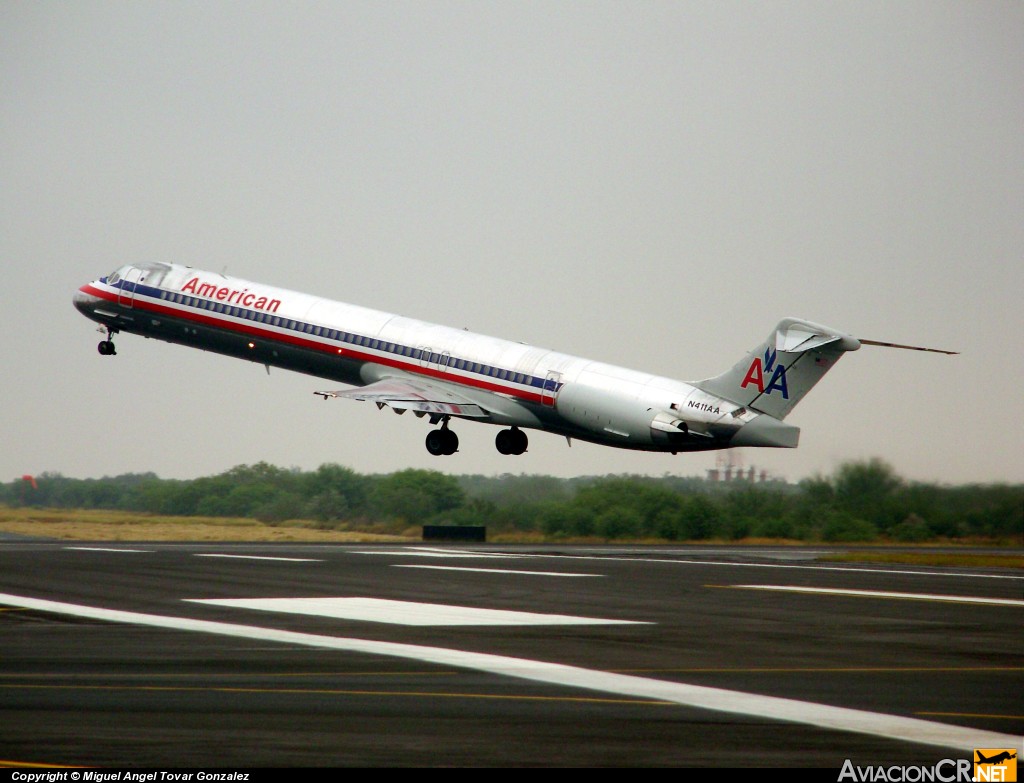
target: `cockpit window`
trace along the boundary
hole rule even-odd
[[[128,266],[122,266],[106,277],[106,281],[108,285],[115,285],[124,275],[125,270],[129,268]]]

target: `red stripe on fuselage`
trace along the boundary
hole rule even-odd
[[[338,346],[265,329],[245,323],[239,323],[147,300],[147,294],[132,293],[133,301],[132,309],[140,309],[168,316],[172,316],[231,332],[289,344],[337,356]],[[521,400],[541,404],[544,399],[541,394],[502,386],[485,381],[453,374],[458,371],[443,371],[401,361],[389,356],[379,356],[368,354],[352,348],[347,344],[341,344],[342,356],[360,361],[380,364],[409,372],[491,392],[500,393]],[[79,291],[119,305],[120,294],[94,287],[91,283],[80,287]],[[286,317],[276,313],[280,319]]]

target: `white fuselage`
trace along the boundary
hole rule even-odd
[[[485,413],[474,418],[505,426],[541,429],[574,438],[626,448],[677,452],[727,447],[740,428],[759,414],[687,383],[522,344],[169,263],[128,266],[82,287],[75,297],[76,308],[109,329],[153,337],[308,374],[359,387],[393,379],[425,382],[477,404]]]

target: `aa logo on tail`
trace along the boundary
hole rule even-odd
[[[1017,780],[1017,756],[1015,748],[1005,749],[975,748],[974,753],[974,781],[997,781],[1001,783],[1012,783]]]
[[[752,384],[761,392],[769,395],[774,391],[779,391],[784,399],[789,399],[785,368],[782,364],[776,365],[776,350],[768,346],[765,351],[763,363],[761,357],[755,357],[748,369],[746,374],[741,384],[742,389]],[[767,386],[764,379],[768,373],[772,373]]]

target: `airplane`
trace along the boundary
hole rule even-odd
[[[992,764],[997,765],[1005,761],[1016,759],[1016,751],[1003,751],[990,758],[986,758],[979,749],[974,751],[978,757],[976,764]]]
[[[783,421],[793,408],[846,352],[858,350],[862,344],[955,354],[951,351],[864,340],[800,318],[783,318],[764,341],[720,376],[688,383],[531,346],[175,264],[145,263],[126,265],[81,287],[73,297],[74,306],[107,334],[97,347],[101,356],[117,355],[112,336],[122,331],[219,353],[315,376],[356,388],[313,392],[321,397],[368,401],[402,414],[409,409],[435,426],[425,437],[430,455],[450,455],[458,451],[459,439],[449,425],[454,418],[501,425],[494,442],[500,454],[521,455],[529,448],[526,430],[539,430],[602,445],[672,454],[738,447],[797,447],[800,429]]]

